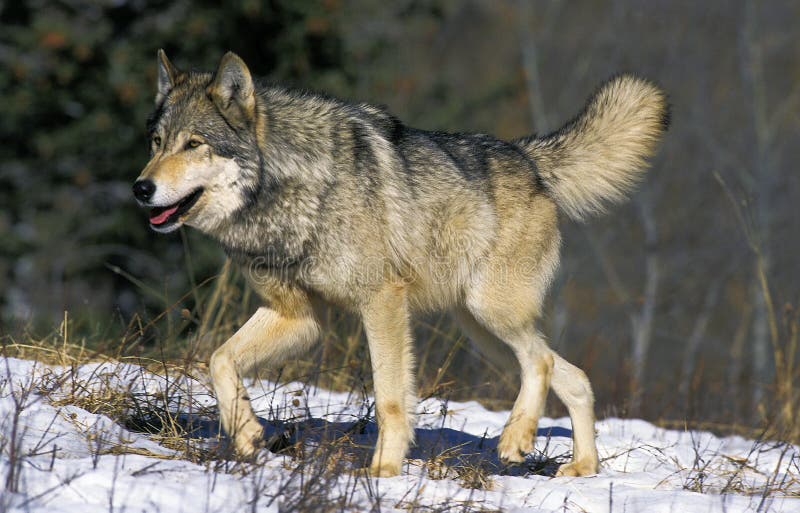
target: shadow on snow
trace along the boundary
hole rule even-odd
[[[454,468],[470,466],[479,468],[489,474],[522,476],[527,475],[554,475],[559,465],[568,459],[569,454],[547,455],[550,439],[556,437],[572,437],[572,431],[563,427],[553,426],[539,428],[536,436],[546,438],[546,445],[527,455],[525,462],[518,464],[505,464],[500,461],[497,454],[498,437],[478,436],[454,429],[428,427],[415,429],[415,442],[406,458],[435,462]],[[264,429],[264,445],[270,452],[297,455],[306,449],[330,446],[338,448],[340,458],[353,462],[354,466],[367,466],[377,439],[377,426],[375,422],[363,419],[353,422],[331,422],[317,417],[294,421],[269,421],[259,417]],[[230,456],[230,449],[219,445],[220,433],[218,419],[182,413],[172,415],[170,422],[182,428],[184,436],[211,447],[217,446],[219,454]],[[125,426],[129,430],[149,433],[160,432],[164,427],[163,416],[149,416],[126,419]]]

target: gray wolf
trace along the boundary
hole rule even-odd
[[[227,53],[214,73],[180,71],[159,51],[156,108],[148,123],[151,158],[134,185],[135,198],[149,210],[150,227],[165,234],[187,224],[216,239],[234,262],[246,269],[247,281],[264,301],[253,317],[211,356],[210,371],[224,429],[241,455],[252,455],[262,444],[262,432],[240,377],[260,365],[274,366],[314,344],[320,335],[321,310],[330,303],[357,313],[363,321],[371,357],[379,434],[369,470],[373,476],[397,476],[412,439],[416,405],[411,316],[419,311],[449,310],[474,344],[499,361],[512,355],[518,363],[503,366],[521,372],[521,389],[497,445],[500,459],[519,463],[533,448],[537,424],[550,386],[567,407],[573,426],[573,459],[558,469],[558,475],[587,476],[599,470],[594,435],[593,393],[586,374],[552,351],[536,326],[546,292],[559,262],[559,213],[578,220],[602,212],[610,204],[624,199],[641,177],[669,120],[665,94],[651,82],[625,74],[612,79],[597,89],[580,114],[555,133],[506,141],[485,134],[451,134],[410,128],[378,106],[349,103],[322,95],[259,83],[239,56]]]

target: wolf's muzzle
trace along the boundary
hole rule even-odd
[[[135,198],[141,202],[145,203],[151,199],[155,192],[156,186],[154,182],[147,179],[136,181],[133,186],[133,191]]]

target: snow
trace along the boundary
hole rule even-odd
[[[598,445],[603,466],[599,475],[586,478],[549,478],[558,463],[567,460],[571,448],[569,419],[541,419],[535,452],[526,465],[506,468],[497,461],[495,445],[508,413],[488,411],[476,402],[448,402],[431,398],[420,403],[416,443],[400,477],[371,479],[356,469],[367,460],[377,431],[370,415],[371,398],[361,393],[333,392],[298,383],[277,384],[258,379],[246,382],[255,408],[270,434],[281,435],[290,442],[301,441],[300,456],[262,451],[256,463],[240,463],[222,458],[225,439],[220,439],[215,418],[215,402],[202,375],[198,380],[179,374],[154,374],[137,365],[107,362],[61,367],[4,357],[0,363],[0,511],[50,512],[139,511],[201,512],[254,511],[407,511],[448,511],[581,512],[800,512],[800,448],[784,443],[715,436],[709,432],[666,430],[641,420],[611,418],[597,422]],[[159,404],[196,429],[178,444],[160,444],[157,436],[130,430],[106,415],[87,412],[76,398],[113,396],[113,391],[141,405]],[[181,443],[209,456],[190,461]]]

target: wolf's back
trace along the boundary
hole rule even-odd
[[[603,213],[608,204],[621,201],[640,180],[661,136],[669,124],[669,106],[664,92],[649,81],[629,75],[620,75],[603,84],[589,100],[581,113],[558,131],[543,137],[527,137],[516,141],[536,162],[541,177],[554,200],[571,218],[579,220],[592,214]]]

